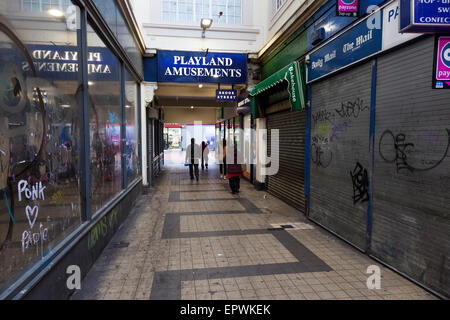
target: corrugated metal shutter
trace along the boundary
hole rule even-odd
[[[372,63],[369,62],[312,85],[311,154],[310,185],[310,208],[309,217],[313,220],[339,235],[361,249],[365,249],[366,221],[368,201],[364,188],[355,190],[352,175],[357,179],[367,181],[365,173],[369,171],[369,149],[371,85]]]
[[[376,108],[375,159],[373,190],[372,254],[438,292],[443,292],[450,296],[450,215],[450,150],[446,153],[449,142],[450,116],[450,90],[431,90],[431,77],[433,66],[433,37],[428,37],[378,59]]]
[[[305,134],[306,114],[304,110],[300,111],[289,111],[291,110],[272,114],[267,116],[268,142],[268,150],[269,156],[277,156],[272,154],[271,141],[271,129],[279,129],[279,141],[275,141],[279,144],[279,170],[277,174],[267,178],[267,188],[269,192],[290,204],[301,211],[305,212],[304,174]],[[289,104],[289,100],[284,100],[278,104],[282,107],[271,106],[273,110],[279,109],[283,109],[283,104]]]

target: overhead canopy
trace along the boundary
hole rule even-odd
[[[301,110],[305,108],[304,79],[302,78],[299,63],[295,61],[272,75],[256,85],[250,93],[251,98],[252,114],[255,119],[258,115],[256,96],[270,89],[283,81],[288,81],[288,86],[289,98],[291,106],[291,110]]]

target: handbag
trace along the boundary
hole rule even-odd
[[[228,164],[227,172],[231,174],[242,174],[242,168],[240,164]]]

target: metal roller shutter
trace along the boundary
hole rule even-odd
[[[366,245],[366,222],[368,201],[366,184],[370,161],[369,150],[371,83],[372,63],[369,62],[312,85],[311,154],[310,185],[310,219],[322,225],[363,250]]]
[[[305,111],[291,111],[289,110],[273,114],[267,116],[267,127],[270,138],[271,129],[279,129],[279,141],[273,141],[279,143],[279,170],[277,174],[267,178],[267,191],[292,205],[300,211],[305,212],[304,175],[305,129],[306,119]],[[279,109],[283,109],[285,105],[290,103],[287,99],[275,105],[269,107],[274,110]],[[268,152],[270,156],[276,156],[271,149],[271,139],[268,139]]]
[[[431,71],[433,67],[433,37],[428,37],[406,47],[379,58],[377,76],[376,117],[373,194],[372,254],[432,289],[450,296],[450,215],[450,149],[448,151],[450,122],[450,90],[431,90]]]

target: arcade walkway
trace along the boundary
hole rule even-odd
[[[82,283],[82,288],[71,299],[317,299],[435,299],[429,293],[381,265],[381,289],[368,290],[366,283],[368,267],[376,262],[317,226],[307,221],[301,213],[263,191],[255,191],[251,184],[241,181],[241,194],[233,195],[228,191],[228,181],[218,179],[217,169],[213,165],[209,172],[201,172],[200,182],[190,182],[186,167],[168,164],[150,193],[141,197],[125,222],[99,258]]]

